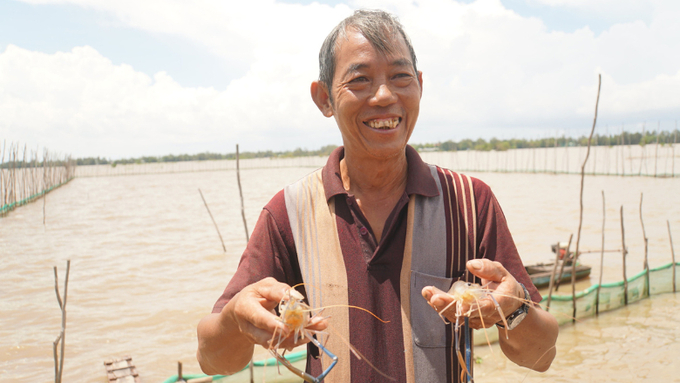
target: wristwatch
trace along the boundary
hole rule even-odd
[[[524,291],[524,298],[525,300],[521,306],[516,310],[508,316],[506,318],[507,326],[507,330],[512,330],[518,326],[526,316],[529,310],[529,306],[528,302],[531,298],[529,293],[526,287],[521,283],[519,283],[522,287]],[[502,321],[495,324],[501,328],[505,328],[505,327]]]

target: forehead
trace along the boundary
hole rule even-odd
[[[407,45],[402,36],[398,34],[393,37],[388,41],[382,42],[382,47],[377,47],[367,38],[360,32],[352,28],[348,28],[343,37],[338,38],[336,46],[336,67],[341,70],[348,65],[367,64],[376,59],[386,59],[391,62],[398,62],[400,66],[405,62],[413,66]]]

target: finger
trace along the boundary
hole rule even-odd
[[[311,318],[311,319],[306,327],[306,329],[313,331],[321,331],[325,330],[328,326],[328,322],[326,317],[318,316],[316,316]]]
[[[273,309],[277,306],[281,299],[291,289],[287,285],[279,282],[272,278],[266,278],[247,287],[234,296],[234,317],[242,333],[246,334],[253,342],[261,345],[265,345],[275,336],[286,337],[290,332],[288,329],[275,314]]]
[[[286,328],[276,316],[264,308],[256,297],[246,291],[242,291],[233,298],[237,300],[234,309],[234,316],[241,332],[247,336],[255,343],[263,345],[272,338],[275,333],[287,334]]]
[[[425,298],[429,305],[435,309],[436,311],[440,311],[450,304],[454,300],[450,295],[434,286],[425,286],[421,292],[422,296]]]
[[[255,292],[263,301],[263,307],[264,307],[270,310],[274,309],[285,296],[290,293],[291,287],[284,283],[279,282],[273,278],[269,277],[262,280],[252,285],[251,285]]]

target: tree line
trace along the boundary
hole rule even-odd
[[[193,154],[167,155],[155,157],[151,156],[113,160],[100,157],[95,157],[77,158],[77,165],[86,165],[109,164],[113,166],[120,164],[135,164],[165,162],[197,161],[216,160],[236,160],[236,152],[223,154],[219,153],[203,152],[204,153]],[[310,156],[327,156],[338,146],[334,145],[327,145],[317,150],[309,150],[300,148],[290,151],[281,151],[277,152],[273,151],[239,152],[239,159],[268,158],[286,158]]]
[[[458,141],[448,140],[443,142],[419,144],[410,144],[419,151],[435,150],[440,151],[461,151],[466,150],[489,151],[504,151],[512,149],[561,147],[570,146],[587,146],[588,136],[574,137],[563,136],[550,138],[532,139],[502,139],[492,138],[488,141],[482,138],[476,140],[466,139]],[[156,157],[150,156],[113,160],[101,157],[89,157],[75,159],[77,165],[87,165],[108,164],[114,166],[121,164],[135,164],[165,162],[218,160],[236,160],[236,153],[217,153],[205,152],[196,154],[165,155]],[[662,145],[676,143],[680,133],[677,129],[673,131],[625,132],[620,134],[604,135],[594,134],[591,146],[640,145],[654,144],[658,143]],[[267,158],[284,158],[314,156],[328,156],[337,146],[335,145],[327,145],[317,150],[309,150],[300,148],[290,151],[275,151],[239,152],[239,159]]]
[[[466,139],[458,141],[449,140],[444,142],[420,144],[412,144],[413,147],[420,151],[434,150],[441,151],[475,150],[480,151],[505,151],[510,149],[543,148],[573,146],[588,146],[588,136],[570,137],[559,137],[535,139],[511,139],[501,140],[494,137],[488,141],[482,138],[476,140]],[[662,145],[676,143],[680,131],[676,130],[672,131],[646,132],[625,132],[613,135],[594,135],[590,145],[594,146],[640,145],[654,144],[658,143]]]

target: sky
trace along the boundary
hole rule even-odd
[[[241,151],[312,149],[343,143],[334,120],[323,117],[311,100],[309,86],[318,76],[318,51],[326,35],[338,22],[360,8],[380,8],[397,15],[412,40],[424,79],[419,119],[410,143],[483,138],[538,138],[588,135],[593,122],[598,76],[603,76],[596,133],[605,134],[646,130],[675,130],[680,111],[680,0],[352,0],[348,1],[234,0],[0,0],[0,141],[76,157],[103,157],[111,159],[205,152],[232,153],[238,143]]]

